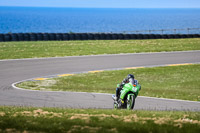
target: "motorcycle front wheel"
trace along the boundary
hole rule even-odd
[[[134,108],[135,102],[135,95],[130,95],[130,97],[131,98],[127,99],[127,108],[128,110],[132,110]]]

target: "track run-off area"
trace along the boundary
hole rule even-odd
[[[113,108],[113,101],[110,94],[91,93],[79,92],[59,92],[37,91],[32,91],[28,90],[18,89],[12,86],[12,84],[23,80],[55,76],[55,75],[70,74],[86,72],[100,70],[113,70],[136,67],[144,67],[163,66],[179,64],[191,64],[200,63],[200,51],[198,50],[196,51],[168,52],[144,53],[127,54],[107,55],[78,56],[68,57],[43,58],[33,59],[22,59],[0,60],[0,105],[2,106],[6,105],[11,106],[23,106],[46,107],[53,107],[76,108],[94,108],[109,109]],[[135,105],[135,109],[152,110],[172,110],[195,111],[200,111],[200,102],[180,100],[159,98],[146,97],[142,96],[138,96]]]

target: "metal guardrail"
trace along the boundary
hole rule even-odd
[[[200,38],[200,28],[188,28],[186,29],[171,29],[151,30],[144,30],[132,31],[128,31],[104,33],[14,33],[0,34],[0,42],[13,41],[40,41],[59,40],[113,40],[120,39],[118,40],[138,39],[167,39],[186,38]],[[194,30],[198,31],[198,33],[190,32]],[[185,32],[179,33],[181,31],[186,31]]]
[[[121,33],[128,34],[126,33],[131,34],[129,33],[133,34],[131,33],[140,34],[200,34],[200,28],[188,28],[184,29],[168,29],[152,30],[140,30],[130,31],[126,31],[114,32],[117,33]]]

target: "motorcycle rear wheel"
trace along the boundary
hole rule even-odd
[[[117,102],[114,102],[113,104],[113,108],[116,109],[118,109],[118,105]]]

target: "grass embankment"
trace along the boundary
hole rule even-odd
[[[200,64],[195,64],[197,65],[177,66],[160,67],[148,68],[143,68],[126,70],[108,71],[101,72],[97,73],[90,73],[78,74],[71,76],[62,77],[56,78],[52,78],[41,81],[29,81],[18,84],[17,86],[23,88],[27,89],[40,90],[65,91],[84,92],[115,93],[116,84],[122,81],[128,73],[134,74],[136,78],[142,86],[142,90],[140,91],[139,95],[146,96],[157,97],[177,99],[200,101],[200,77],[199,79],[200,71]]]
[[[169,112],[161,111],[163,112],[155,111],[139,111],[115,110],[107,110],[75,109],[69,109],[47,108],[34,108],[12,107],[0,107],[0,132],[64,132],[68,133],[81,132],[96,132],[98,133],[107,132],[111,133],[136,132],[140,133],[151,132],[180,133],[188,133],[186,132],[194,133],[198,133],[200,129],[200,116],[199,112]]]
[[[195,38],[191,39],[166,39],[144,40],[102,40],[80,41],[48,41],[26,42],[0,42],[0,59],[11,59],[28,58],[51,57],[73,56],[88,55],[108,54],[131,53],[150,52],[173,51],[200,50],[200,38]]]

